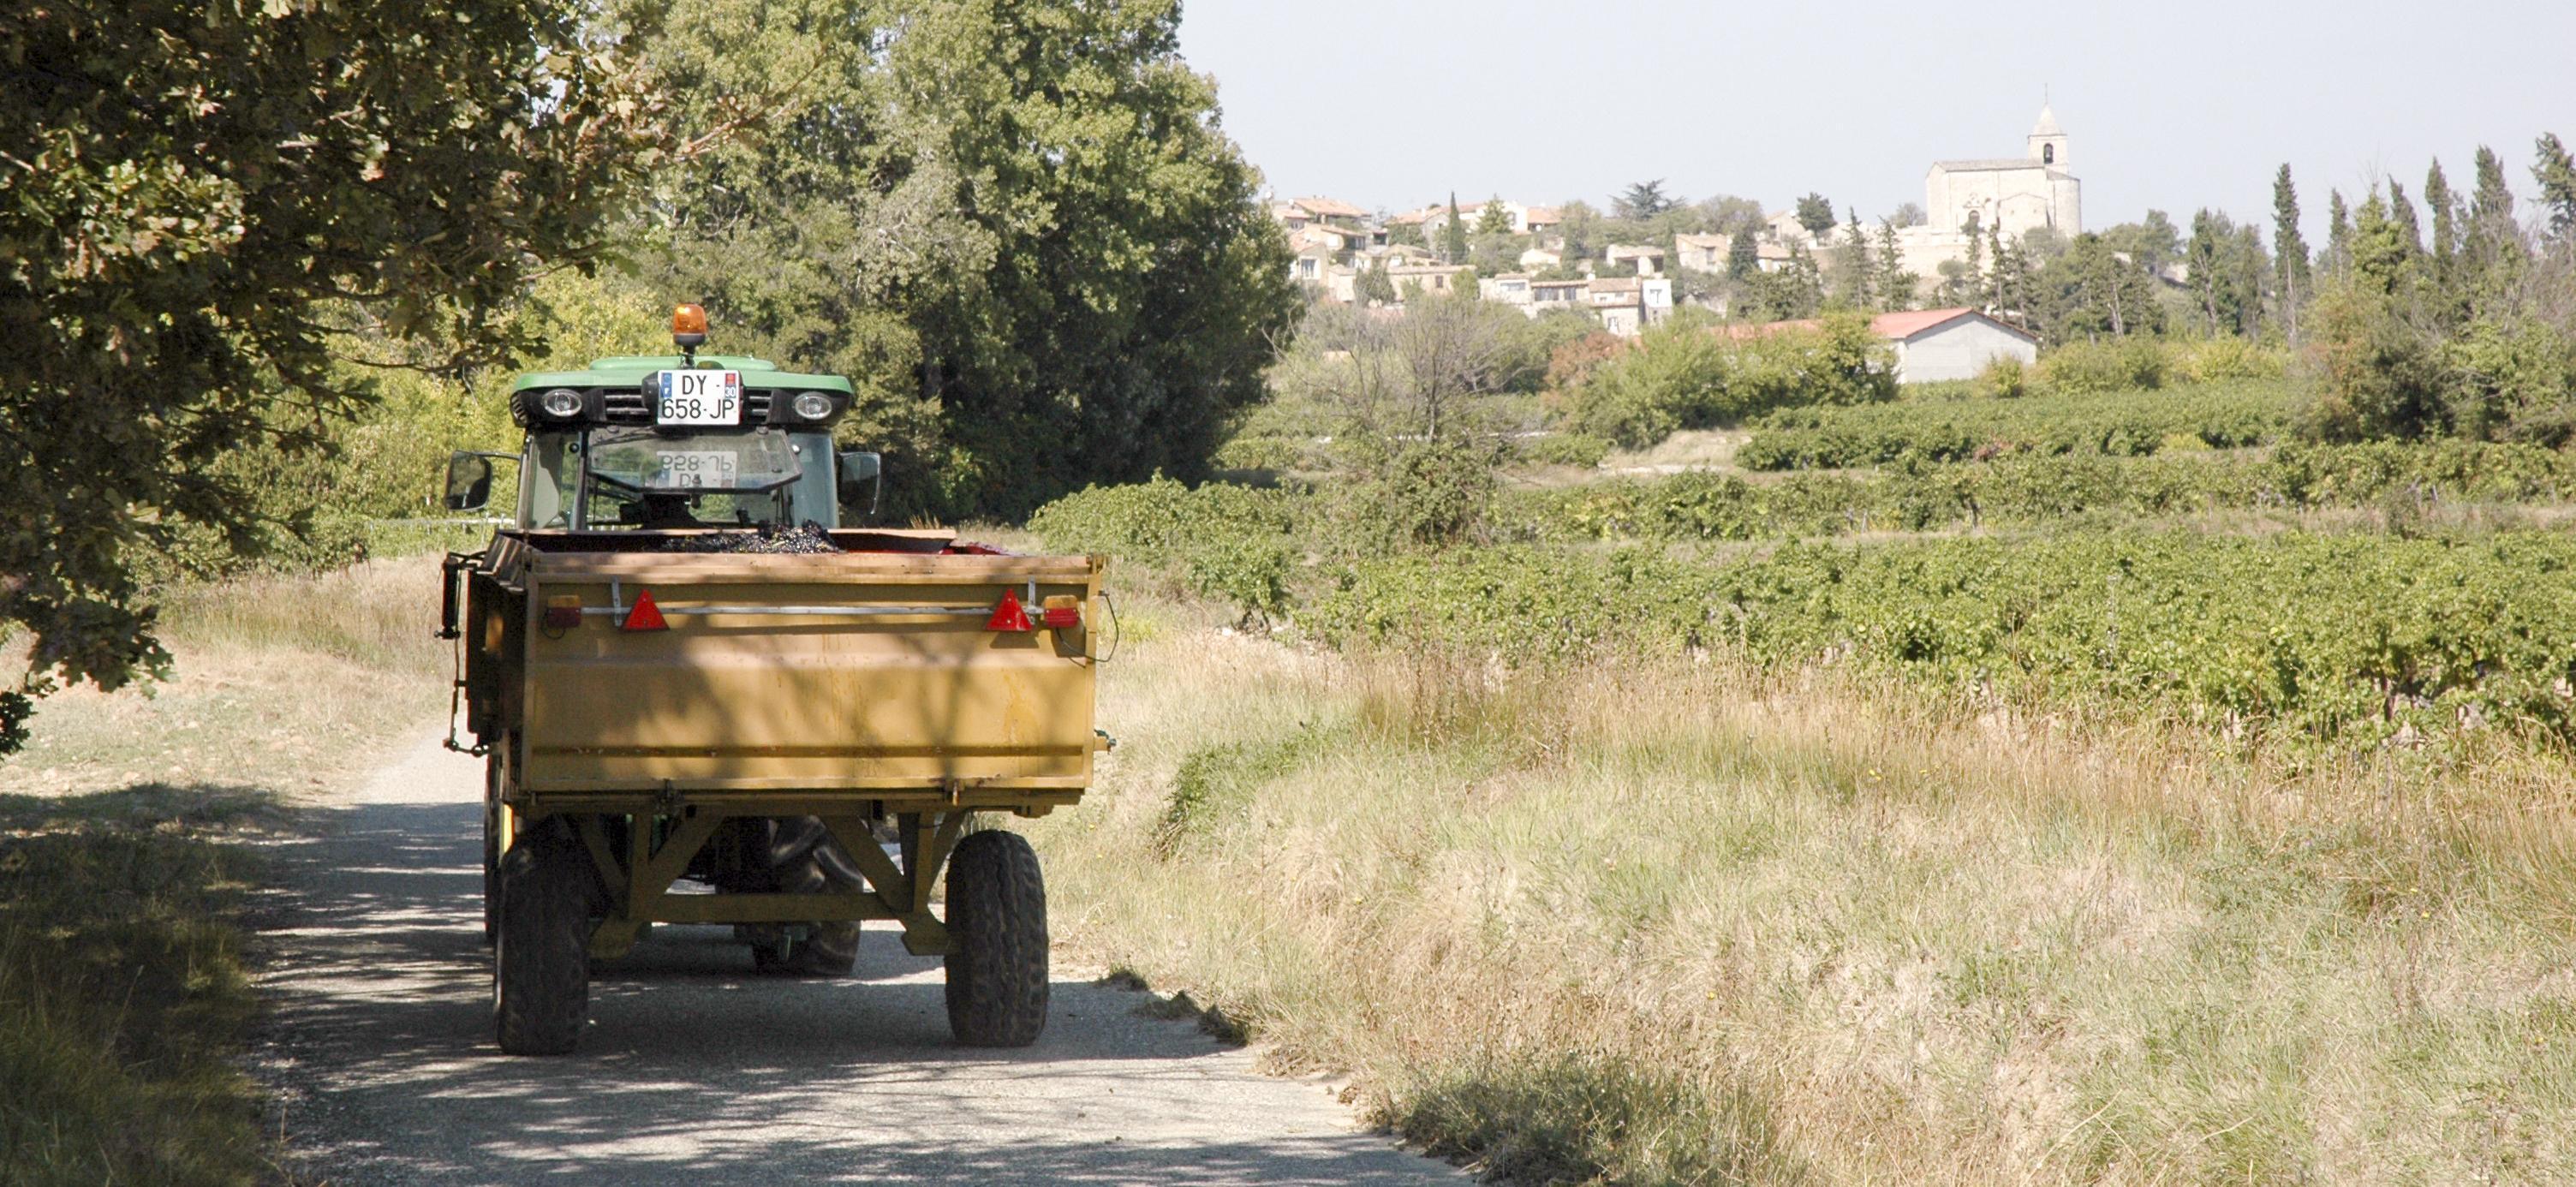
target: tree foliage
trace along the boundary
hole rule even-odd
[[[671,148],[627,58],[612,45],[583,43],[574,8],[525,0],[423,0],[413,4],[217,5],[143,0],[126,4],[19,7],[0,35],[0,330],[11,344],[0,417],[6,512],[0,512],[0,633],[31,633],[30,692],[85,678],[108,688],[166,663],[135,568],[193,524],[253,549],[263,533],[257,490],[311,462],[331,421],[366,404],[371,390],[339,357],[362,335],[377,342],[371,362],[449,367],[504,351],[524,324],[505,317],[535,269],[600,257],[633,178],[668,164]],[[1,735],[24,709],[15,696],[0,712]],[[236,464],[261,450],[277,469]]]
[[[1820,237],[1835,224],[1835,217],[1829,200],[1816,191],[1797,199],[1795,206],[1795,220],[1812,236]]]
[[[888,451],[898,510],[1016,514],[1087,482],[1202,473],[1228,414],[1261,397],[1261,375],[1299,308],[1280,232],[1255,203],[1256,176],[1216,120],[1214,84],[1178,58],[1176,2],[1034,6],[1010,0],[635,0],[669,23],[653,57],[690,130],[723,126],[752,94],[791,90],[793,109],[675,180],[661,207],[669,247],[653,276],[672,293],[704,296],[722,342],[758,347],[792,366],[849,374],[861,395],[844,432]]]
[[[1629,184],[1619,195],[1613,197],[1613,209],[1616,217],[1629,220],[1643,220],[1650,219],[1679,205],[1678,200],[1664,193],[1662,178]]]

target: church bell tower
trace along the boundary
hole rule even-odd
[[[2044,103],[2037,120],[2027,138],[2028,156],[2046,167],[2064,170],[2068,168],[2068,138],[2059,125],[2050,106]]]

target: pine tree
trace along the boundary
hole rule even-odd
[[[2274,190],[2276,263],[2276,284],[2279,314],[2284,334],[2295,342],[2299,337],[2298,320],[2301,303],[2309,291],[2311,279],[2309,253],[2299,226],[2301,214],[2289,164],[2284,163],[2276,175]]]
[[[2351,262],[2352,228],[2349,209],[2338,189],[2330,189],[2330,209],[2329,236],[2326,254],[2329,262],[2327,270],[2332,275],[2340,276],[2348,270]]]
[[[2407,228],[2395,215],[2396,209],[2375,188],[2356,211],[2351,239],[2352,271],[2363,282],[2381,294],[2394,294],[2403,282],[2414,251],[2406,237]]]
[[[2541,188],[2542,200],[2549,213],[2550,233],[2553,239],[2564,240],[2576,231],[2576,164],[2555,133],[2544,133],[2537,140],[2537,159],[2532,171]]]
[[[1442,240],[1443,263],[1453,265],[1463,262],[1468,254],[1468,239],[1454,190],[1448,205],[1448,217],[1443,229]]]
[[[2392,179],[2387,186],[2387,212],[2390,223],[2399,237],[2404,254],[2410,258],[2421,254],[2423,250],[2421,229],[2415,206],[2405,193],[2401,184]]]

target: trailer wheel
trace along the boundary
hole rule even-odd
[[[587,1011],[588,955],[594,881],[586,858],[559,817],[519,836],[500,862],[494,1000],[498,1042],[505,1054],[550,1056],[574,1050]]]
[[[771,822],[766,854],[773,889],[782,893],[853,893],[864,889],[864,878],[818,816],[778,818]],[[861,928],[856,921],[818,921],[805,925],[801,936],[791,936],[781,927],[759,928],[752,945],[755,967],[760,972],[794,976],[847,976],[854,970]]]
[[[949,862],[946,921],[953,947],[946,959],[946,1002],[953,1035],[969,1046],[1014,1047],[1031,1045],[1044,1030],[1049,996],[1049,947],[1044,886],[1038,859],[1026,839],[1014,833],[996,830],[972,833],[958,843]]]

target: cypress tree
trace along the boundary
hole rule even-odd
[[[2018,290],[2009,288],[2008,264],[2017,265],[2017,261],[2009,260],[2001,238],[1999,224],[1987,227],[1989,256],[1991,260],[1991,280],[1987,305],[1999,315],[2007,316],[2014,324],[2027,328],[2026,320],[2017,302]]]
[[[1462,262],[1468,254],[1467,236],[1454,190],[1448,205],[1448,218],[1443,230],[1442,240],[1443,262],[1452,265]]]
[[[1756,233],[1751,226],[1739,228],[1729,236],[1728,274],[1732,280],[1743,281],[1759,273],[1759,254]]]
[[[2298,321],[2299,308],[2310,288],[2310,259],[2299,225],[2301,215],[2290,167],[2284,162],[2276,175],[2274,190],[2276,259],[2276,287],[2279,297],[2280,319],[2285,335],[2295,342],[2299,338]]]
[[[2450,188],[2437,157],[2432,161],[2425,183],[2423,197],[2432,222],[2431,252],[2436,262],[2437,272],[2448,274],[2457,249],[2455,211],[2459,200]]]
[[[1846,241],[1836,249],[1839,298],[1854,308],[1869,308],[1873,293],[1872,270],[1867,237],[1857,215],[1856,208],[1847,208],[1848,219]]]
[[[1981,307],[1988,305],[1983,247],[1985,237],[1981,232],[1979,214],[1972,213],[1963,228],[1967,248],[1966,267],[1966,293],[1971,304]]]
[[[2477,151],[2475,168],[2476,178],[2471,208],[2473,228],[2498,224],[2511,226],[2514,216],[2514,197],[2505,179],[2501,157],[2490,148],[2482,145]]]
[[[1880,265],[1874,286],[1882,306],[1890,311],[1910,309],[1914,301],[1917,279],[1904,268],[1903,259],[1898,243],[1898,233],[1892,219],[1882,220],[1879,236]]]
[[[2191,236],[2186,251],[2189,284],[2200,297],[2206,332],[2215,337],[2222,323],[2220,307],[2222,296],[2228,283],[2224,261],[2230,229],[2224,216],[2202,207],[2193,217]]]
[[[2544,133],[2537,139],[2537,156],[2533,172],[2541,188],[2542,200],[2549,213],[2550,234],[2555,239],[2564,239],[2576,230],[2576,161],[2571,161],[2569,153],[2554,133]]]
[[[2490,148],[2482,145],[2477,151],[2475,169],[2476,178],[2462,245],[2463,286],[2474,299],[2495,289],[2524,256],[2526,250],[2521,229],[2515,220],[2513,195],[2506,180],[2501,157]]]
[[[2272,269],[2272,263],[2261,240],[2258,226],[2250,223],[2237,228],[2231,247],[2231,284],[2233,291],[2233,330],[2250,339],[2261,337],[2263,312],[2266,306],[2266,281]]]
[[[2330,208],[2329,237],[2326,255],[2329,261],[2328,272],[2341,276],[2349,267],[2351,260],[2352,228],[2349,209],[2338,189],[2330,189]]]
[[[2391,225],[2400,239],[2400,246],[2405,256],[2410,258],[2420,255],[2423,250],[2421,229],[2415,206],[2405,193],[2401,184],[2392,179],[2387,186],[2387,214]]]

